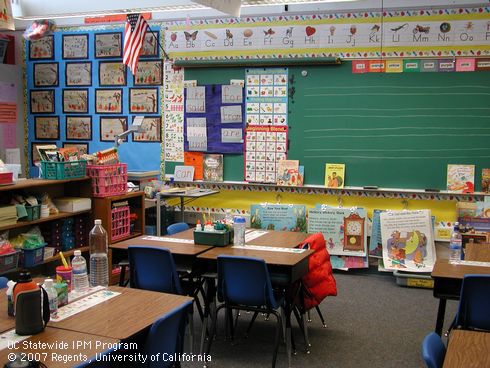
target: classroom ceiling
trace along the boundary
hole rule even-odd
[[[165,21],[189,18],[213,18],[226,16],[224,14],[211,8],[201,5],[189,0],[170,0],[166,1],[158,0],[86,0],[82,1],[50,0],[12,0],[13,13],[16,20],[16,29],[23,29],[31,20],[44,18],[57,19],[58,25],[76,25],[83,24],[83,17],[134,12],[152,12],[152,19]],[[433,0],[414,0],[410,1],[402,0],[245,0],[241,0],[241,16],[273,15],[294,13],[322,12],[363,9],[400,8],[411,7],[465,6],[472,5],[488,5],[488,0],[484,2],[472,0],[453,0],[449,1]]]

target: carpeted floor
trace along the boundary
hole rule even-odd
[[[318,367],[346,368],[355,367],[383,368],[424,367],[420,352],[421,343],[425,335],[434,330],[438,304],[438,300],[433,297],[432,290],[401,287],[397,285],[393,276],[364,271],[344,273],[335,272],[339,296],[327,298],[320,306],[327,323],[327,329],[323,328],[315,311],[312,311],[312,322],[308,324],[312,352],[305,355],[303,338],[295,320],[293,325],[298,354],[293,357],[292,366],[313,368]],[[251,315],[243,312],[240,317],[234,345],[224,340],[223,321],[224,311],[219,318],[221,328],[218,332],[217,340],[213,342],[211,353],[212,360],[210,367],[221,368],[271,367],[273,342],[275,323],[274,317],[267,321],[259,316],[248,339],[243,336]],[[448,301],[445,321],[448,326],[456,311],[457,302]],[[279,347],[277,367],[287,367],[285,344]],[[197,319],[195,325],[196,339],[200,336],[201,325]],[[182,363],[182,367],[202,367],[202,363]]]

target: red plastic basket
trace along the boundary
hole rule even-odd
[[[92,195],[95,197],[104,197],[122,194],[126,193],[127,189],[127,164],[114,164],[112,165],[87,165],[87,175],[92,178]]]
[[[130,210],[129,206],[119,206],[121,207],[116,207],[112,209],[111,214],[112,227],[111,236],[112,242],[117,240],[125,237],[130,234]]]
[[[0,184],[12,184],[13,182],[13,173],[11,172],[6,172],[4,173],[0,173]]]

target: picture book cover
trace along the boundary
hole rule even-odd
[[[325,166],[325,187],[330,188],[343,188],[345,180],[345,164],[339,164],[327,163]]]
[[[288,186],[298,186],[303,184],[303,175],[300,174],[299,167],[299,160],[278,160],[276,181],[277,185]]]
[[[204,154],[203,161],[203,181],[223,181],[223,154]]]
[[[489,193],[490,191],[490,170],[489,168],[485,168],[483,169],[482,170],[482,192]]]
[[[474,183],[475,165],[457,165],[449,164],[447,170],[447,190],[449,191],[463,193],[474,193]]]
[[[383,249],[383,260],[385,268],[389,270],[401,270],[411,272],[431,272],[433,268],[436,258],[433,230],[433,223],[430,210],[405,210],[401,211],[388,211],[380,213],[381,234]]]
[[[202,180],[203,178],[203,153],[199,152],[184,152],[184,166],[192,166],[195,168],[194,173],[194,180]]]

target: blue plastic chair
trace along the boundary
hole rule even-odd
[[[422,344],[422,356],[426,364],[427,368],[442,368],[446,351],[446,349],[442,341],[440,336],[434,332],[432,332],[425,337]]]
[[[168,226],[167,229],[167,235],[172,235],[189,229],[189,225],[188,224],[183,222],[178,222],[180,223],[175,223]]]
[[[8,287],[7,286],[7,284],[9,280],[7,277],[2,277],[4,276],[0,277],[0,289]]]
[[[456,328],[484,330],[490,331],[490,275],[475,275],[466,275],[463,280],[460,297],[460,300],[455,322]]]
[[[275,367],[280,335],[282,328],[282,318],[280,314],[277,310],[282,306],[283,298],[276,299],[272,287],[269,273],[265,261],[260,259],[246,257],[226,256],[217,256],[218,283],[217,287],[218,299],[222,303],[216,310],[216,315],[213,320],[212,333],[208,341],[207,354],[210,354],[211,343],[216,332],[216,321],[219,310],[225,307],[226,313],[226,331],[230,330],[232,340],[233,338],[233,323],[232,310],[243,310],[262,313],[272,314],[276,316],[277,321],[273,355],[272,366]]]
[[[145,352],[148,357],[159,355],[161,361],[150,361],[148,367],[151,368],[160,368],[173,366],[174,362],[170,361],[164,361],[161,357],[170,357],[182,352],[184,331],[186,322],[186,315],[192,307],[192,301],[189,301],[181,306],[154,322],[149,332],[145,345]]]

